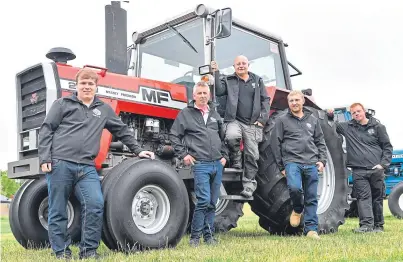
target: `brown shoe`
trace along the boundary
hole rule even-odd
[[[315,239],[319,240],[320,238],[317,232],[315,231],[309,231],[306,236],[309,238]]]
[[[293,227],[298,227],[300,224],[301,217],[302,213],[300,214],[296,213],[293,209],[291,216],[290,217],[290,225]]]

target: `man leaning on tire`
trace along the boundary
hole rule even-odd
[[[49,111],[39,131],[39,156],[41,168],[46,175],[49,196],[48,227],[49,240],[54,253],[57,258],[71,258],[71,252],[70,248],[71,240],[67,232],[67,214],[66,210],[68,199],[73,190],[81,205],[81,213],[82,227],[79,259],[99,257],[96,251],[100,243],[103,220],[103,213],[104,203],[100,180],[94,165],[94,160],[98,154],[101,135],[104,128],[108,129],[111,133],[123,142],[129,149],[140,157],[154,158],[154,153],[142,150],[127,127],[115,113],[111,107],[103,102],[95,96],[97,88],[98,77],[97,73],[85,67],[76,74],[77,92],[70,96],[64,97],[55,101]]]
[[[287,179],[287,183],[292,203],[293,209],[290,219],[291,226],[298,227],[300,223],[302,212],[304,212],[304,234],[308,237],[315,239],[321,239],[318,235],[317,197],[318,183],[318,171],[321,172],[326,164],[326,146],[322,129],[317,118],[313,116],[311,111],[303,106],[305,100],[302,92],[294,90],[290,92],[287,98],[288,100],[289,109],[287,113],[278,117],[275,122],[274,128],[271,135],[271,146],[273,154],[281,172]]]
[[[364,106],[360,103],[355,103],[350,106],[350,111],[353,118],[350,122],[336,122],[336,131],[345,137],[347,154],[347,167],[352,168],[353,178],[353,187],[356,194],[359,218],[359,228],[354,229],[354,233],[380,232],[384,231],[383,203],[384,177],[384,173],[391,163],[393,149],[386,128],[378,120],[373,117],[367,118]],[[328,115],[332,118],[334,110],[329,108]]]
[[[220,189],[223,169],[227,161],[227,149],[223,137],[223,122],[220,116],[215,110],[213,103],[209,102],[210,94],[209,86],[204,82],[199,82],[194,86],[193,93],[194,100],[178,114],[170,131],[170,137],[176,157],[184,161],[184,165],[191,165],[194,176],[194,189],[197,200],[191,225],[190,245],[195,247],[199,245],[202,234],[206,244],[213,245],[218,242],[214,237],[214,224],[216,203],[220,194]]]

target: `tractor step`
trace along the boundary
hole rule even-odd
[[[225,167],[224,172],[233,173],[242,173],[243,171],[243,169],[230,168],[226,168]]]
[[[220,199],[231,200],[250,201],[251,201],[255,198],[251,197],[249,198],[239,195],[223,195],[219,197]]]

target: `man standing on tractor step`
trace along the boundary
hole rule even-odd
[[[258,144],[262,141],[263,129],[269,117],[270,104],[269,103],[270,99],[267,94],[262,78],[255,74],[248,71],[249,65],[248,59],[244,56],[237,56],[234,62],[235,73],[231,75],[220,77],[217,62],[211,61],[211,67],[215,74],[215,87],[217,96],[227,96],[225,108],[224,119],[226,132],[225,133],[225,139],[230,150],[230,154],[231,166],[238,169],[242,169],[242,155],[240,149],[241,140],[243,139],[245,170],[242,180],[243,186],[243,190],[240,194],[246,197],[251,197],[256,189],[257,185],[255,178],[258,171],[258,165],[259,155]]]
[[[353,188],[356,194],[359,218],[359,228],[354,229],[355,233],[378,232],[384,232],[383,202],[384,188],[384,173],[391,163],[393,148],[385,127],[376,118],[372,117],[367,118],[364,106],[360,103],[355,103],[350,106],[350,111],[353,119],[348,122],[336,122],[336,131],[345,137],[347,154],[347,167],[352,168],[353,180]],[[327,114],[332,118],[334,110],[330,109]]]
[[[178,114],[170,131],[170,139],[174,148],[175,156],[179,159],[183,159],[185,165],[192,165],[192,171],[194,175],[194,189],[197,200],[191,225],[190,245],[195,247],[199,245],[200,239],[202,234],[206,244],[213,245],[218,241],[213,237],[216,205],[219,196],[223,170],[228,158],[227,149],[223,137],[223,121],[215,109],[213,103],[209,102],[210,94],[209,86],[204,82],[199,82],[194,86],[193,93],[194,100]]]
[[[49,198],[48,222],[49,226],[48,231],[50,243],[56,258],[71,258],[71,251],[69,247],[72,241],[67,231],[68,219],[66,209],[68,200],[73,190],[81,205],[81,227],[80,258],[98,258],[96,250],[100,244],[103,218],[104,201],[101,188],[101,182],[94,165],[94,160],[98,154],[100,145],[100,140],[103,129],[107,129],[140,157],[154,158],[154,153],[142,150],[127,127],[115,113],[110,106],[104,103],[96,96],[98,77],[97,73],[85,67],[76,74],[77,92],[73,95],[56,100],[49,111],[40,129],[39,136],[39,156],[41,168],[46,175]]]
[[[309,109],[302,106],[305,103],[304,94],[300,91],[295,90],[290,92],[287,98],[288,100],[289,110],[284,114],[277,118],[271,135],[271,148],[277,164],[281,172],[287,179],[287,183],[292,203],[293,209],[290,219],[291,226],[298,227],[300,223],[302,212],[304,212],[304,235],[314,239],[320,239],[317,232],[318,226],[317,206],[318,172],[322,172],[326,162],[326,146],[322,129],[318,120]]]

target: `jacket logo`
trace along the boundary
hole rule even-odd
[[[308,128],[312,128],[312,125],[310,123],[306,123],[306,124]]]
[[[93,108],[93,116],[100,118],[101,114],[101,111],[99,109],[95,108],[94,110]]]
[[[375,133],[374,129],[370,128],[372,129],[368,129],[368,133],[372,135]]]
[[[255,83],[252,83],[252,88],[256,88],[256,87]]]
[[[217,122],[217,120],[213,117],[210,118],[211,122]]]

